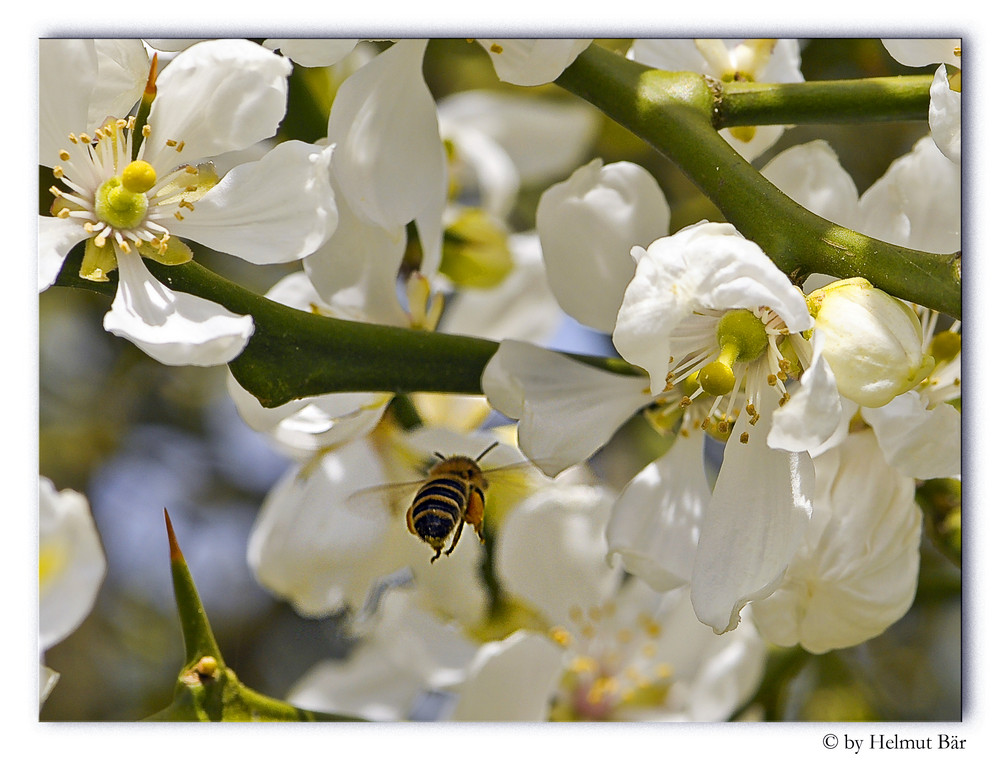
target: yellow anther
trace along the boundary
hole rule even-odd
[[[656,676],[660,679],[666,679],[672,677],[674,670],[668,663],[658,663],[654,670]]]
[[[748,443],[749,439],[749,434],[745,432],[741,434],[740,439],[740,443],[744,444]]]
[[[593,657],[583,656],[578,656],[573,659],[568,667],[570,671],[577,674],[584,673],[596,673],[599,668],[599,664]]]
[[[70,159],[70,155],[68,151],[62,148],[59,152],[59,157],[61,161],[66,161]]]
[[[64,219],[69,218],[70,214],[69,209],[64,207],[59,210],[56,215],[59,218]]]
[[[561,646],[566,647],[572,643],[572,637],[568,631],[564,628],[556,626],[550,629],[549,636],[552,640]]]

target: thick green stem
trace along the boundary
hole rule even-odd
[[[481,374],[499,345],[492,340],[329,318],[287,307],[240,287],[193,262],[177,266],[165,266],[147,260],[148,269],[169,287],[217,302],[236,314],[252,314],[256,328],[245,350],[229,366],[236,380],[268,407],[275,407],[297,398],[337,392],[385,391],[394,393],[433,392],[481,395]],[[116,282],[97,283],[78,277],[82,245],[68,257],[56,284],[115,295]],[[574,356],[579,360],[612,371],[628,373],[635,371],[621,360]]]
[[[718,112],[725,111],[725,88],[715,91],[704,77],[692,73],[656,71],[595,45],[590,45],[556,82],[561,86],[593,104],[676,163],[742,234],[757,243],[785,273],[801,281],[810,273],[819,272],[842,278],[861,276],[892,295],[961,318],[961,285],[960,254],[942,255],[913,250],[874,239],[821,218],[786,197],[724,141],[712,123]],[[901,108],[881,108],[880,113],[914,113],[912,92]],[[763,90],[759,87],[753,93],[759,99]],[[817,121],[819,111],[814,109],[811,119]]]

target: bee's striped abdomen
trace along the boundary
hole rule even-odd
[[[462,518],[468,499],[468,493],[463,481],[448,477],[439,477],[425,483],[417,492],[408,516],[411,524],[411,530],[425,540],[442,542],[451,532]]]

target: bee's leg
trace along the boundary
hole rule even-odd
[[[485,542],[483,531],[484,509],[485,505],[482,492],[478,489],[473,489],[470,495],[469,501],[465,515],[464,520],[473,526],[481,543]]]
[[[439,558],[441,554],[441,549],[439,546],[436,550],[436,554],[432,556],[429,563],[433,564],[435,560]],[[450,554],[450,549],[449,552]]]
[[[446,552],[445,551],[446,556],[451,554],[455,548],[461,535],[464,524],[462,520],[458,521],[454,536],[450,546]]]

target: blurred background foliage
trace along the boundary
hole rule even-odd
[[[268,490],[290,463],[239,418],[225,388],[226,368],[166,367],[152,361],[130,343],[110,335],[100,326],[110,300],[89,292],[54,287],[39,296],[39,469],[60,488],[72,488],[88,495],[110,567],[93,612],[75,633],[46,653],[46,662],[62,676],[40,713],[43,721],[128,721],[143,718],[168,704],[184,653],[173,604],[163,510],[168,510],[226,661],[250,688],[280,698],[314,662],[349,651],[341,616],[306,621],[256,585],[244,557],[251,524]],[[892,720],[957,720],[961,718],[961,588],[959,571],[925,539],[918,595],[911,611],[883,635],[860,646],[816,657],[796,649],[775,649],[762,690],[743,718],[800,721]],[[760,167],[785,147],[819,138],[829,141],[862,192],[928,130],[925,123],[794,127],[754,165]],[[657,177],[669,201],[674,230],[703,218],[722,220],[717,210],[674,166],[618,125],[605,118],[592,156],[641,163]],[[433,40],[428,48],[424,69],[429,87],[437,98],[468,89],[505,89],[524,97],[572,98],[555,85],[526,89],[499,84],[482,48],[465,40]],[[899,66],[874,39],[814,39],[802,42],[802,72],[807,80],[854,78],[930,72]],[[336,88],[327,70],[295,68],[290,84],[289,111],[277,139],[317,140],[325,136],[328,107]],[[595,465],[615,485],[622,485],[653,456],[642,426],[627,426],[607,447]],[[261,294],[297,265],[255,266],[205,250],[196,250],[197,261]],[[511,226],[516,230],[533,228],[534,208],[544,187],[524,187]],[[628,40],[603,40],[602,44],[624,51]]]

